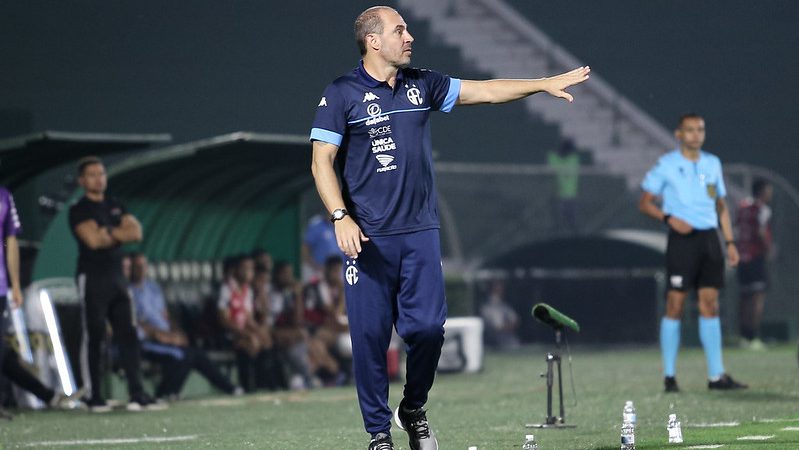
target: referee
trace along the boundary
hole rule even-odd
[[[142,241],[142,229],[135,217],[129,213],[121,203],[105,195],[107,180],[104,166],[101,160],[95,157],[85,157],[78,162],[79,182],[86,194],[69,209],[69,225],[78,243],[79,255],[77,270],[77,283],[83,304],[84,322],[84,348],[81,355],[84,384],[87,369],[90,383],[87,388],[92,392],[88,404],[91,412],[106,412],[112,410],[103,397],[101,364],[106,334],[106,320],[110,323],[120,354],[121,363],[127,380],[130,399],[127,408],[134,411],[156,407],[151,397],[144,392],[141,381],[139,347],[127,282],[122,272],[122,255],[121,244]]]
[[[366,431],[371,434],[369,450],[390,450],[394,448],[390,432],[392,412],[388,404],[388,384],[386,354],[394,325],[407,346],[407,372],[404,397],[394,414],[397,425],[408,433],[411,450],[439,448],[423,407],[432,386],[443,342],[446,308],[439,236],[439,221],[433,170],[429,120],[431,111],[449,112],[456,104],[504,103],[542,92],[571,101],[564,89],[587,79],[590,68],[584,67],[550,78],[531,80],[500,80],[478,81],[459,80],[434,71],[409,68],[413,39],[403,18],[393,8],[378,6],[366,10],[354,21],[355,35],[362,59],[356,68],[328,85],[319,103],[310,137],[313,147],[312,172],[321,198],[330,213],[339,247],[348,258],[344,265],[345,284],[357,393]],[[337,180],[335,164],[341,172],[341,187]]]
[[[676,363],[680,339],[680,325],[685,300],[691,290],[697,292],[699,307],[699,332],[707,363],[708,388],[723,390],[747,388],[725,373],[722,358],[722,340],[718,301],[719,291],[724,285],[724,256],[717,229],[720,224],[728,261],[731,266],[738,265],[739,257],[733,237],[730,214],[725,201],[726,192],[721,163],[718,157],[702,150],[705,137],[705,122],[701,115],[690,113],[680,117],[675,135],[680,144],[678,148],[662,156],[657,163],[646,175],[642,185],[644,191],[639,202],[639,209],[645,214],[665,224],[668,228],[666,313],[661,322],[660,336],[663,364],[665,392],[679,392],[676,377]],[[662,197],[662,209],[655,204],[656,197]]]

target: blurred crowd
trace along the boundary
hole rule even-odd
[[[186,333],[179,320],[174,320],[160,284],[151,277],[148,258],[142,253],[128,254],[123,259],[123,270],[130,283],[130,292],[134,302],[143,359],[162,366],[162,376],[156,389],[156,397],[173,400],[179,396],[182,385],[191,370],[196,370],[218,389],[231,394],[261,390],[306,389],[347,384],[351,378],[351,348],[346,316],[341,257],[329,256],[305,283],[295,278],[294,266],[285,261],[274,262],[269,252],[257,251],[226,258],[222,264],[222,277],[207,303],[196,333]],[[220,364],[212,362],[208,352],[218,355],[232,354],[237,380],[229,380],[220,369]],[[214,339],[200,339],[210,333]]]

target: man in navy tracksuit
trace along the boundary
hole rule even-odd
[[[457,104],[503,103],[543,92],[572,101],[572,97],[563,89],[588,79],[589,67],[582,67],[556,77],[533,80],[500,80],[478,81],[460,80],[427,70],[408,68],[413,40],[402,17],[390,7],[372,7],[363,12],[355,21],[355,32],[362,59],[357,68],[329,84],[320,100],[310,137],[313,143],[312,170],[318,191],[333,220],[338,244],[347,257],[344,274],[357,392],[366,430],[372,435],[369,450],[393,450],[390,432],[392,413],[388,403],[388,383],[386,355],[393,325],[407,345],[407,373],[403,399],[394,414],[397,425],[408,433],[412,450],[439,448],[423,407],[434,379],[443,340],[446,308],[439,238],[439,223],[430,138],[429,116],[431,111],[448,112]],[[334,166],[337,162],[342,177],[339,187]]]

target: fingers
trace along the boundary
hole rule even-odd
[[[341,236],[338,236],[337,242],[340,249],[346,256],[353,259],[357,259],[358,255],[362,250],[361,241],[365,242],[369,240],[357,226],[355,229],[349,230],[341,233]]]
[[[571,103],[574,100],[572,95],[564,91],[560,91],[557,96],[566,100]]]

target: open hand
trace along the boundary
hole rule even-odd
[[[589,78],[590,68],[589,66],[584,66],[562,74],[546,78],[547,86],[544,90],[551,95],[557,97],[562,98],[572,103],[574,99],[572,95],[565,91],[566,88],[584,82]]]

